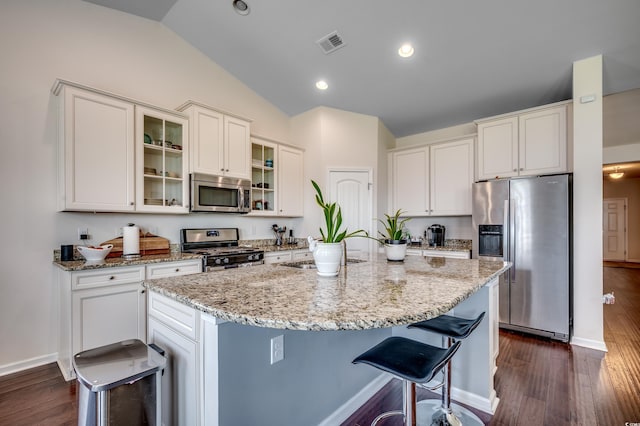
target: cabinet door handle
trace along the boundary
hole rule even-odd
[[[114,276],[110,276],[109,280],[113,280],[117,277]]]
[[[224,168],[221,168],[220,171],[224,171]]]
[[[513,169],[513,172],[517,172],[517,169]]]
[[[145,292],[144,288],[142,291],[141,289],[141,294],[144,294]]]
[[[181,269],[177,268],[176,267],[175,272],[179,272],[180,270]]]
[[[133,206],[134,204],[134,202],[130,202],[130,205]]]
[[[227,172],[229,172],[229,169],[224,170]]]
[[[523,171],[525,169],[521,168],[520,167],[520,171]]]

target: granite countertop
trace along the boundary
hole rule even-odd
[[[100,262],[88,262],[83,259],[68,261],[60,261],[59,257],[54,259],[53,264],[66,271],[77,271],[116,267],[121,267],[143,265],[149,264],[197,259],[202,259],[202,255],[176,252],[171,252],[170,254],[154,255],[148,255],[142,256],[138,259],[128,260],[121,257],[108,258]]]
[[[471,295],[510,267],[510,263],[481,260],[431,258],[408,256],[403,263],[387,262],[384,254],[371,261],[347,265],[336,278],[320,278],[314,269],[298,269],[279,264],[258,266],[145,281],[147,288],[221,319],[254,326],[302,330],[351,330],[392,327],[432,318],[445,313]]]
[[[244,240],[240,241],[240,245],[250,246],[256,248],[262,249],[266,252],[283,251],[308,249],[308,243],[306,239],[296,239],[296,244],[287,244],[286,242],[280,246],[275,246],[275,239],[266,239],[264,240]],[[445,241],[445,245],[436,247],[428,245],[426,242],[414,243],[408,245],[408,249],[430,250],[443,251],[470,251],[472,243],[471,240],[450,239]]]

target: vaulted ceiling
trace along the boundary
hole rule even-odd
[[[604,60],[604,93],[609,94],[640,88],[640,0],[548,0],[528,1],[486,0],[480,1],[386,0],[246,0],[250,12],[244,16],[235,11],[230,0],[85,0],[161,22],[284,112],[292,116],[321,105],[380,117],[392,133],[398,137],[470,122],[477,119],[572,98],[572,63],[602,53]],[[336,30],[344,46],[326,55],[315,41]],[[415,47],[415,55],[405,59],[396,54],[400,45],[408,42]],[[324,91],[317,90],[314,83],[323,78],[330,86]]]

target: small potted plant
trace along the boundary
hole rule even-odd
[[[324,200],[322,192],[319,186],[315,181],[310,180],[316,192],[315,198],[318,205],[322,208],[325,222],[325,230],[320,226],[321,241],[316,241],[310,235],[308,238],[309,244],[309,248],[313,253],[318,275],[325,276],[335,276],[339,273],[340,263],[343,253],[343,241],[347,238],[360,235],[366,236],[366,231],[360,230],[349,233],[346,228],[341,231],[342,221],[342,214],[340,206],[335,202],[329,203]]]
[[[384,226],[385,233],[378,231],[381,238],[375,239],[385,246],[385,252],[388,260],[393,261],[403,261],[406,255],[407,243],[404,226],[409,219],[409,218],[400,219],[402,212],[399,208],[394,215],[385,214],[386,219],[384,221],[379,218],[379,222]]]

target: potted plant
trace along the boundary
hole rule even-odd
[[[388,260],[393,261],[403,261],[406,255],[407,243],[404,226],[409,219],[409,218],[400,219],[402,212],[399,208],[394,215],[385,214],[386,220],[379,219],[379,222],[384,226],[385,233],[378,231],[381,238],[375,239],[385,246],[385,252]]]
[[[324,217],[325,229],[320,226],[321,241],[316,241],[310,235],[308,238],[309,244],[309,248],[313,253],[318,275],[325,276],[337,276],[340,266],[340,261],[343,255],[343,241],[347,238],[360,235],[366,236],[366,231],[360,230],[348,233],[347,229],[341,230],[342,222],[342,214],[340,206],[335,202],[329,203],[324,200],[322,192],[319,186],[315,181],[310,180],[316,192],[315,198],[318,205],[322,208]],[[346,259],[346,249],[344,255]]]

